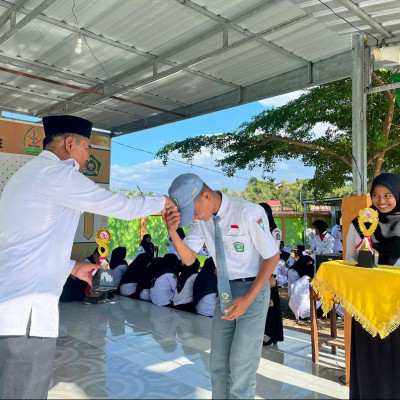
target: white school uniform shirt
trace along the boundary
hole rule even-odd
[[[196,308],[196,312],[201,315],[211,317],[213,316],[218,297],[218,293],[211,293],[207,295],[200,299],[195,308]]]
[[[116,286],[118,287],[123,275],[126,271],[128,266],[125,264],[121,264],[114,268],[114,274],[113,272],[114,278],[114,286]]]
[[[196,273],[190,276],[186,281],[181,291],[178,293],[177,289],[172,299],[174,306],[185,304],[193,302],[193,285],[196,278],[198,274]]]
[[[320,235],[315,235],[312,241],[311,248],[311,252],[312,250],[314,255],[319,254],[328,254],[333,252],[333,247],[334,239],[330,233],[326,231],[326,234],[323,240],[321,241]]]
[[[43,337],[58,337],[58,302],[63,286],[75,263],[70,258],[72,246],[80,215],[85,211],[121,219],[133,219],[156,213],[162,209],[165,203],[165,196],[139,197],[130,197],[119,193],[115,194],[99,186],[79,172],[79,164],[73,159],[61,161],[54,153],[44,150],[41,154],[28,162],[11,177],[4,189],[0,201],[0,283],[0,335],[25,335],[30,312],[32,315],[29,335]]]
[[[150,290],[150,296],[152,303],[161,306],[169,305],[172,300],[176,290],[177,283],[177,279],[175,273],[165,273],[157,278],[154,285]]]
[[[336,224],[332,229],[331,232],[332,237],[334,238],[333,251],[335,253],[337,253],[343,250],[342,237],[342,232],[339,225]]]
[[[220,193],[222,196],[222,201],[217,214],[220,218],[219,226],[220,226],[224,247],[229,280],[251,277],[256,277],[263,259],[267,259],[279,252],[270,232],[269,229],[268,219],[264,210],[261,206],[242,199],[236,198]],[[197,220],[192,221],[187,235],[184,240],[185,244],[198,254],[204,242],[213,259],[216,260],[215,241],[215,229],[213,218],[207,221]]]

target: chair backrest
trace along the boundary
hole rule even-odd
[[[316,259],[314,275],[318,270],[319,266],[324,262],[336,260],[343,260],[343,253],[331,253],[329,254],[324,254],[316,255]]]

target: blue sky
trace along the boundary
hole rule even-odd
[[[117,190],[122,189],[138,191],[138,187],[144,192],[152,191],[156,194],[166,194],[171,181],[179,174],[189,172],[198,174],[208,185],[214,189],[226,187],[231,191],[244,189],[249,178],[253,176],[262,179],[262,169],[246,170],[238,170],[234,177],[228,177],[223,174],[171,161],[165,166],[150,153],[155,153],[165,144],[204,134],[219,133],[234,130],[241,124],[268,107],[281,105],[298,96],[301,92],[296,92],[244,105],[202,116],[115,138],[112,145],[111,174],[111,188]],[[276,182],[286,179],[293,182],[298,178],[309,178],[313,176],[313,169],[305,167],[297,160],[285,160],[277,163],[276,171],[272,175]],[[214,154],[212,158],[206,151],[201,154],[195,156],[193,164],[220,171],[215,165],[215,161],[221,154]],[[182,160],[178,153],[172,153],[171,157],[178,160]],[[131,146],[144,151],[128,148],[122,145]]]

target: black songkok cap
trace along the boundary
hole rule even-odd
[[[80,135],[86,137],[90,139],[91,132],[93,123],[88,120],[79,117],[68,115],[61,115],[57,116],[47,116],[42,118],[45,134],[46,137],[49,137],[66,133],[71,133]]]

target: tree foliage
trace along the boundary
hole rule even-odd
[[[178,151],[185,160],[192,161],[195,154],[200,153],[205,147],[212,152],[218,150],[222,151],[225,156],[216,162],[230,177],[239,169],[262,167],[265,176],[272,174],[278,162],[283,160],[298,159],[306,166],[315,168],[315,173],[309,184],[315,196],[321,197],[352,180],[352,88],[351,79],[345,79],[316,87],[308,90],[298,98],[283,106],[266,110],[253,117],[251,121],[243,123],[236,131],[215,135],[202,135],[166,145],[156,154],[166,165],[170,152]],[[400,173],[400,166],[397,161],[400,154],[400,118],[394,90],[368,95],[367,112],[368,175],[370,179],[382,172]],[[373,73],[373,87],[393,82],[391,71],[380,70]]]
[[[228,193],[227,189],[222,189],[223,192],[229,195],[245,199],[254,203],[266,202],[270,200],[280,200],[282,207],[290,207],[294,211],[303,212],[302,200],[309,200],[314,198],[314,193],[310,184],[311,180],[309,179],[297,179],[295,183],[285,180],[281,181],[279,188],[273,181],[265,181],[252,177],[248,182],[245,189],[242,191],[233,190],[232,193]],[[331,197],[340,197],[351,194],[351,186],[350,185],[334,189],[327,193],[326,196]]]

